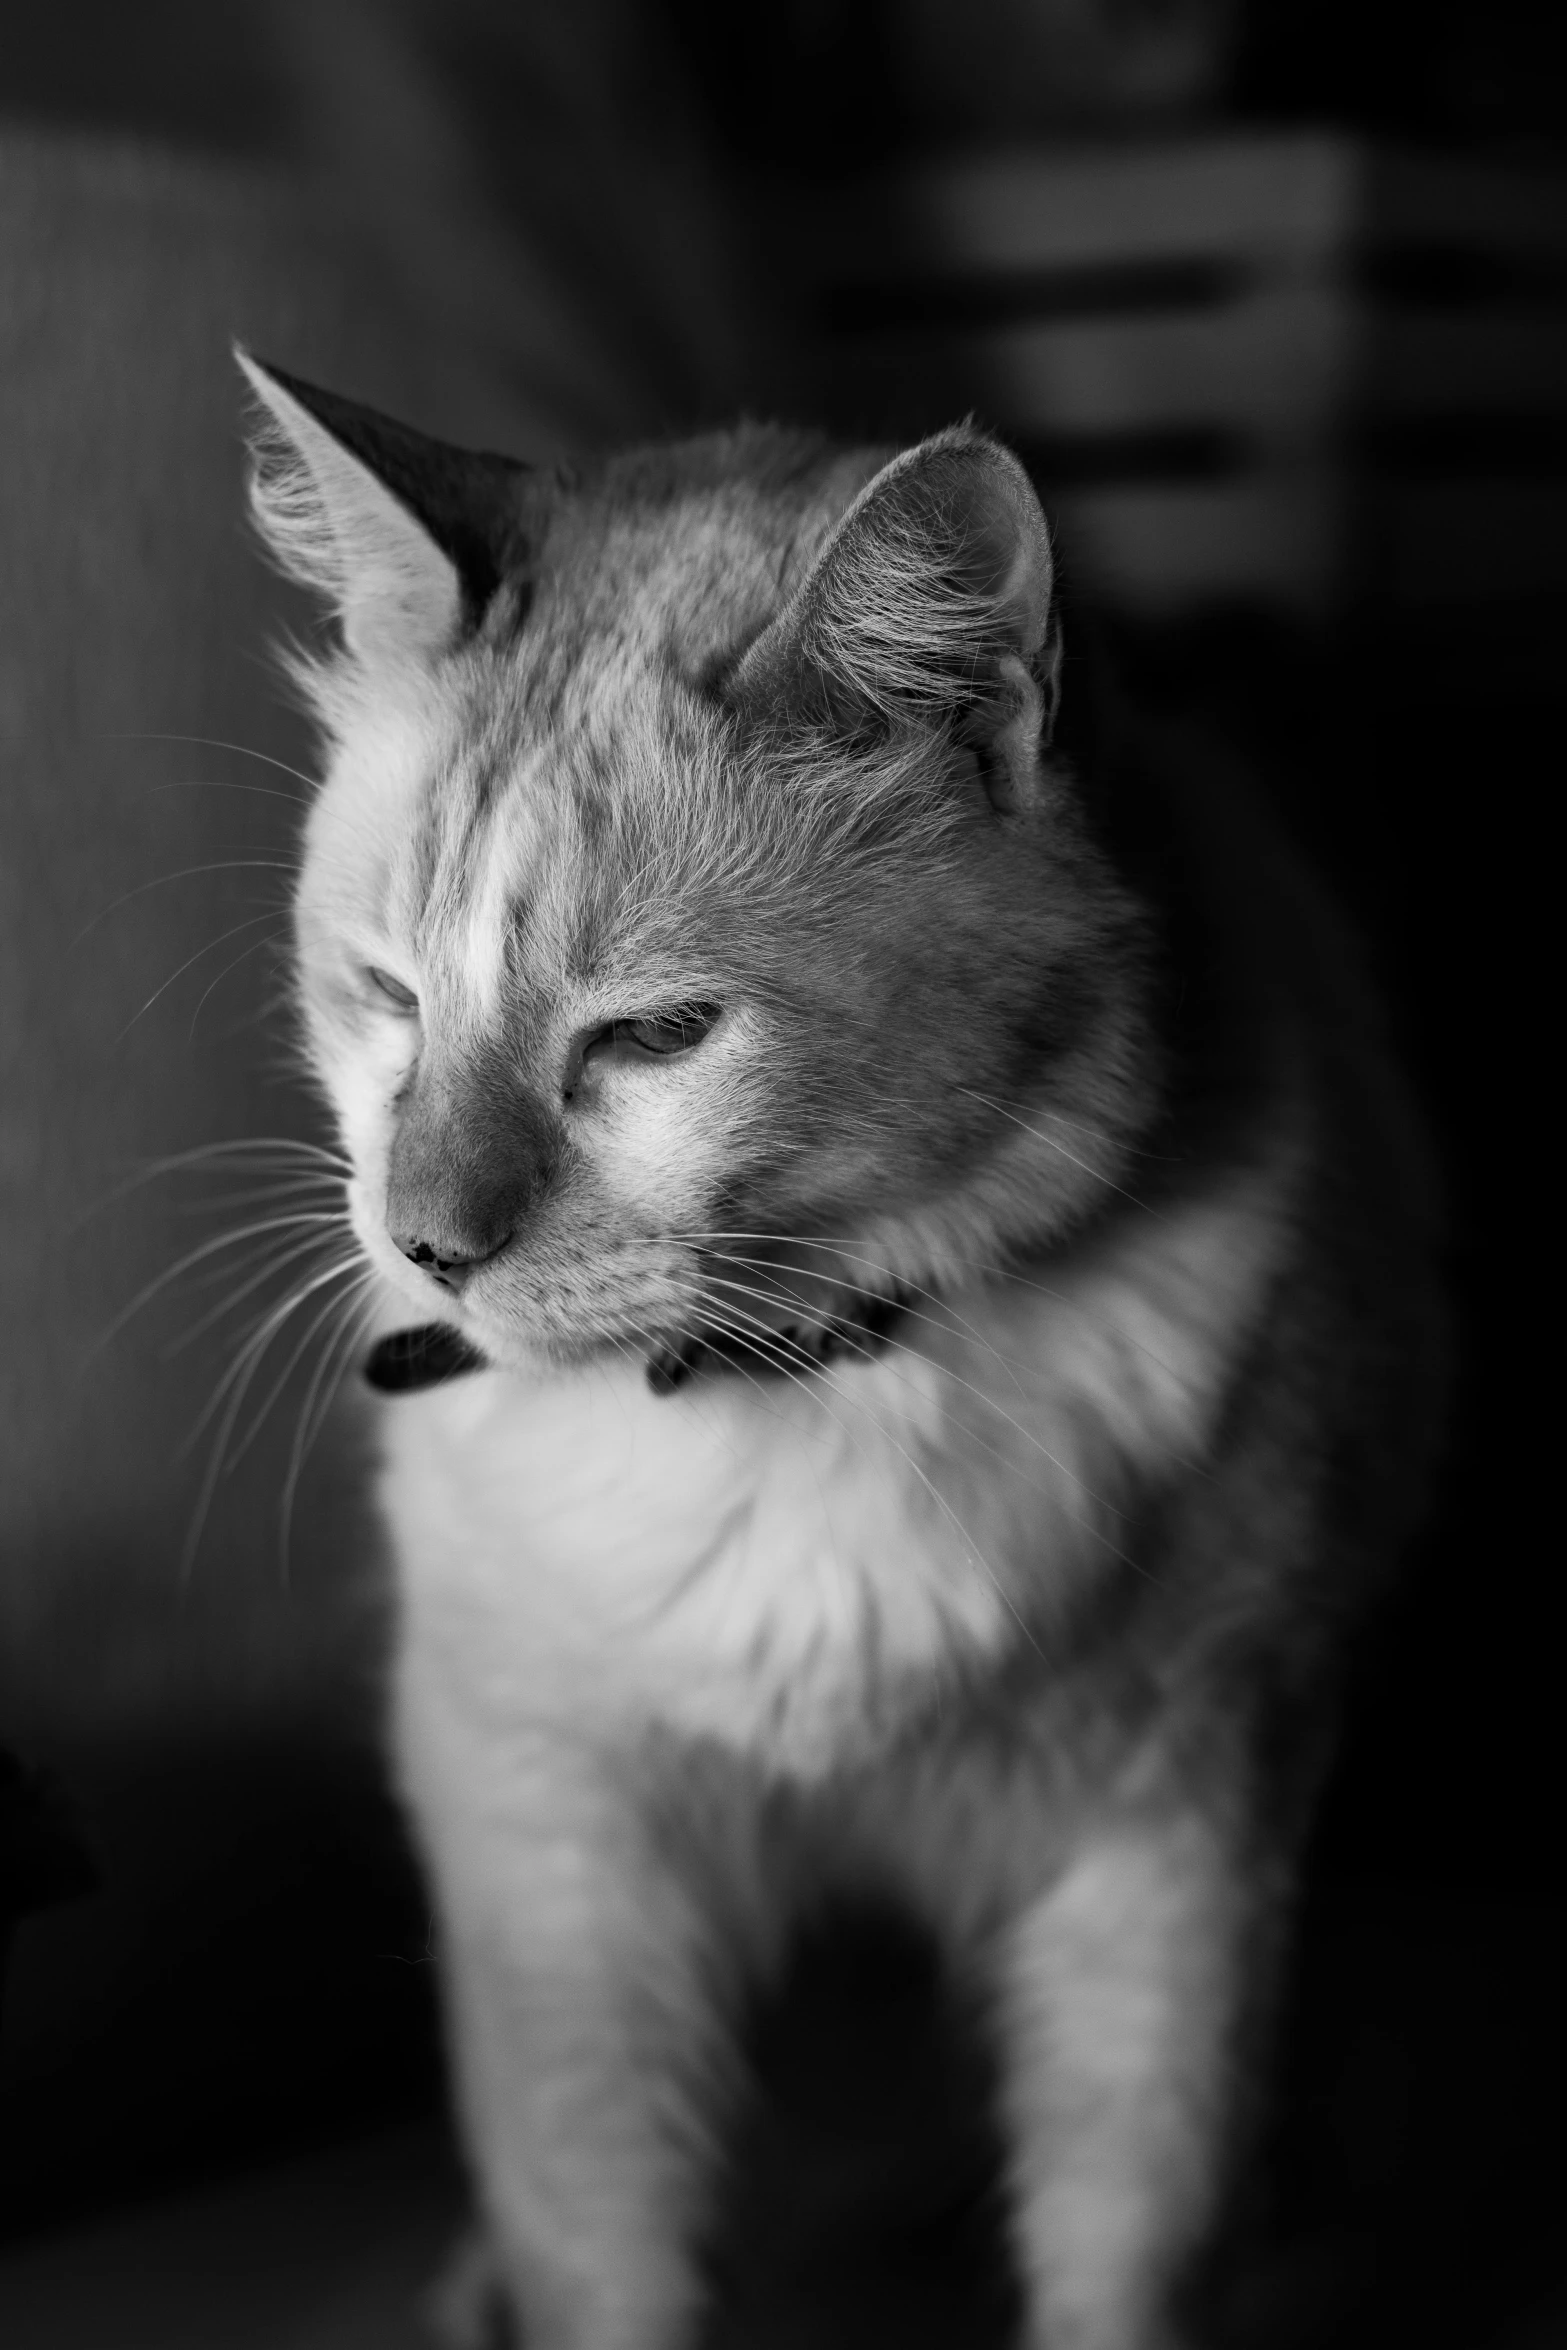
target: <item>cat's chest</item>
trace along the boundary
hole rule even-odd
[[[1014,1481],[977,1491],[939,1368],[918,1356],[803,1385],[722,1376],[658,1397],[635,1366],[533,1386],[495,1373],[422,1398],[390,1428],[384,1492],[400,1558],[407,1637],[428,1647],[494,1719],[652,1723],[783,1753],[802,1764],[950,1659],[994,1651],[1013,1619],[1009,1584],[1018,1543]]]
[[[953,1302],[878,1360],[798,1381],[722,1376],[658,1397],[634,1363],[534,1384],[494,1372],[439,1389],[389,1412],[384,1495],[402,1571],[405,1668],[440,1682],[467,1713],[502,1736],[545,1720],[592,1735],[653,1724],[749,1746],[794,1769],[823,1768],[857,1738],[878,1738],[907,1702],[1024,1638],[1042,1642],[1083,1584],[1124,1561],[1119,1504],[1138,1486],[1188,1472],[1204,1446],[1264,1292],[1280,1236],[1275,1181],[1235,1182],[1177,1216],[1143,1219],[1043,1282],[1015,1281]]]

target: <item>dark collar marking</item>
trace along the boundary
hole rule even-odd
[[[889,1296],[867,1295],[856,1300],[851,1308],[809,1328],[788,1328],[741,1339],[723,1333],[662,1348],[647,1361],[647,1382],[654,1395],[668,1395],[686,1383],[694,1374],[730,1372],[756,1377],[807,1375],[847,1357],[867,1361],[882,1355],[909,1307],[911,1293],[900,1290]]]
[[[448,1327],[435,1323],[395,1332],[376,1345],[363,1368],[366,1382],[382,1392],[399,1393],[421,1389],[487,1367],[486,1358]]]
[[[671,1394],[697,1373],[803,1376],[845,1359],[871,1360],[883,1353],[909,1306],[909,1296],[901,1291],[891,1296],[865,1296],[850,1310],[809,1328],[785,1329],[743,1340],[722,1333],[659,1350],[647,1362],[647,1381],[655,1395]],[[434,1323],[395,1332],[376,1344],[363,1368],[368,1385],[386,1394],[417,1391],[489,1367],[485,1357],[448,1326]]]

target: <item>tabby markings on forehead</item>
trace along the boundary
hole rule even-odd
[[[441,865],[444,818],[437,781],[427,786],[421,800],[416,821],[410,831],[403,868],[407,898],[407,918],[413,928],[420,923],[432,897]]]
[[[522,937],[531,902],[519,882],[531,863],[535,828],[517,797],[493,806],[486,821],[473,824],[467,845],[466,904],[460,915],[460,966],[467,993],[477,1009],[490,1020],[498,1017],[504,1008],[513,971],[514,950]]]
[[[478,803],[464,787],[460,765],[456,761],[438,771],[426,788],[404,859],[405,916],[424,967],[478,1008],[492,1014],[499,1008],[512,894],[511,869],[517,860],[496,845],[497,823],[505,802]]]

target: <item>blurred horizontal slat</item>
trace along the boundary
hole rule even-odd
[[[1364,159],[1353,142],[1327,133],[1287,137],[1230,137],[1129,147],[1064,149],[916,169],[881,189],[864,191],[851,209],[834,202],[828,245],[835,280],[850,282],[917,271],[1034,271],[1170,257],[1215,256],[1278,268],[1316,265],[1345,242],[1357,221]]]
[[[1320,594],[1337,557],[1341,519],[1334,486],[1313,469],[1297,469],[1210,487],[1157,485],[1064,493],[1049,500],[1065,529],[1068,553],[1101,591],[1156,614],[1177,612],[1195,603],[1226,603],[1243,600],[1293,606]]]
[[[989,333],[844,337],[867,384],[889,392],[912,381],[949,383],[958,401],[975,399],[1019,434],[1095,431],[1115,433],[1183,426],[1223,427],[1269,443],[1312,442],[1330,422],[1352,363],[1353,315],[1348,299],[1330,286],[1269,290],[1218,311],[1066,321]]]
[[[1459,158],[1390,154],[1340,132],[1212,136],[934,164],[835,198],[817,298],[834,354],[833,382],[859,416],[907,434],[971,411],[1013,438],[1029,458],[1083,561],[1124,602],[1160,611],[1241,598],[1319,610],[1341,589],[1429,604],[1552,591],[1567,574],[1556,494],[1567,468],[1567,174]]]
[[[1220,261],[1273,274],[1334,269],[1346,254],[1511,254],[1536,267],[1567,260],[1567,185],[1556,169],[1387,153],[1340,132],[1234,134],[1109,147],[1069,147],[921,166],[832,197],[819,240],[833,284],[1119,269],[1136,263]]]

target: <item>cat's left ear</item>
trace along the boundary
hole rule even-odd
[[[936,728],[974,754],[990,801],[1005,814],[1024,809],[1036,798],[1057,691],[1060,645],[1052,610],[1053,565],[1047,525],[1029,477],[1010,451],[971,428],[960,425],[888,462],[865,486],[826,543],[798,591],[748,652],[724,690],[732,706],[786,732],[833,736],[848,749],[872,745],[905,727]]]
[[[251,504],[259,527],[284,571],[326,596],[340,619],[348,652],[369,667],[436,658],[475,628],[503,580],[526,562],[533,469],[503,456],[461,450],[235,351],[260,408],[252,436]]]

